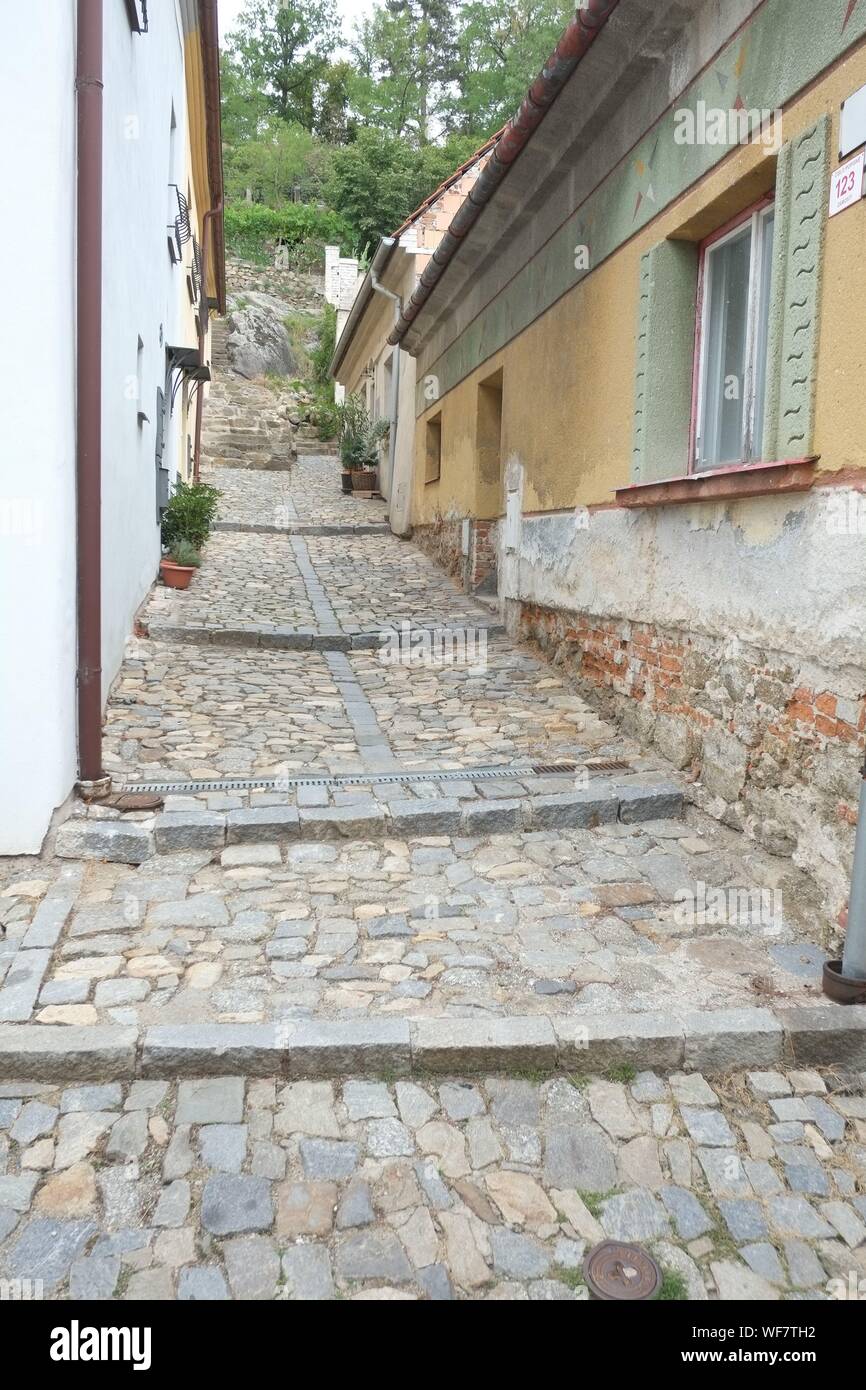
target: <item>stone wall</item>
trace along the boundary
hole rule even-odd
[[[288,302],[294,311],[317,315],[322,313],[325,300],[323,275],[301,273],[273,265],[262,266],[236,259],[228,259],[227,264],[227,281],[230,292],[237,295],[252,291],[271,294]]]
[[[439,516],[434,523],[413,527],[412,537],[416,544],[436,561],[447,573],[457,577],[467,593],[478,591],[496,593],[498,525],[496,521],[479,521],[466,518]]]
[[[613,621],[597,614],[566,612],[524,602],[510,605],[511,627],[540,646],[606,716],[616,718],[627,732],[654,746],[677,767],[691,774],[693,800],[720,820],[748,834],[771,853],[792,858],[816,877],[833,917],[845,906],[866,721],[866,702],[841,691],[839,673],[826,672],[823,680],[804,686],[800,663],[776,649],[747,645],[734,638],[719,640],[680,629],[637,622]]]

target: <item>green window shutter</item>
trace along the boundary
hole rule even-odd
[[[635,394],[635,422],[632,471],[633,483],[649,483],[682,476],[688,471],[692,396],[698,256],[697,248],[689,242],[663,241],[642,256],[641,265]]]
[[[830,116],[826,116],[781,149],[778,160],[774,252],[767,362],[767,393],[762,455],[767,462],[810,455],[813,447],[814,404],[823,244],[826,231],[825,205],[828,194],[830,166]]]

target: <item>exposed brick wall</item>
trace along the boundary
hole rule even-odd
[[[494,575],[497,567],[497,521],[478,520],[473,523],[470,558],[469,588],[474,591]]]
[[[863,752],[866,741],[866,696],[839,690],[844,678],[811,670],[807,685],[800,665],[784,654],[676,630],[523,604],[517,618],[520,635],[538,643],[557,663],[566,667],[584,694],[643,742],[653,744],[678,767],[692,771],[696,801],[721,819],[750,833],[769,851],[793,855],[814,872],[817,854],[825,861],[817,869],[835,913],[845,903]]]
[[[438,517],[434,523],[413,527],[413,540],[445,570],[458,578],[467,592],[472,592],[495,573],[497,560],[496,541],[497,522],[493,521],[472,521],[471,526],[468,557],[464,555],[462,549],[463,519]]]

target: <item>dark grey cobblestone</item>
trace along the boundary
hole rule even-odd
[[[0,1182],[0,1279],[40,1280],[46,1298],[325,1300],[335,1298],[573,1299],[585,1297],[582,1271],[585,1252],[604,1237],[638,1241],[655,1253],[675,1297],[765,1300],[845,1298],[853,1280],[866,1280],[866,1074],[780,1073],[835,1121],[831,1141],[812,1129],[805,1144],[826,1179],[827,1196],[803,1196],[789,1187],[781,1148],[771,1138],[774,1115],[760,1080],[737,1073],[713,1082],[699,1075],[527,1079],[436,1077],[407,1081],[350,1077],[341,1082],[291,1082],[234,1077],[54,1088],[36,1083],[3,1083],[0,1116],[9,1143]],[[680,1092],[701,1101],[730,1127],[730,1149],[703,1149],[692,1139]],[[143,1128],[144,1144],[111,1148],[105,1137],[130,1120]],[[269,1173],[256,1172],[256,1156],[264,1147],[270,1156]],[[39,1119],[34,1131],[15,1127],[28,1112]],[[665,1135],[658,1136],[657,1107],[665,1106]],[[763,1170],[774,1174],[775,1187],[753,1180]],[[642,1169],[635,1168],[636,1145],[642,1146]],[[400,1140],[380,1149],[383,1133]]]

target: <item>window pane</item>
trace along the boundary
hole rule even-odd
[[[754,371],[754,392],[755,400],[751,455],[753,459],[759,459],[762,455],[763,425],[765,412],[767,351],[774,236],[774,211],[764,217],[761,230],[762,249],[761,270],[761,282],[759,296]]]
[[[748,329],[749,287],[752,237],[751,224],[747,224],[741,232],[707,252],[706,273],[709,277],[706,301],[702,423],[698,467],[707,468],[740,461],[743,456],[745,379]]]

